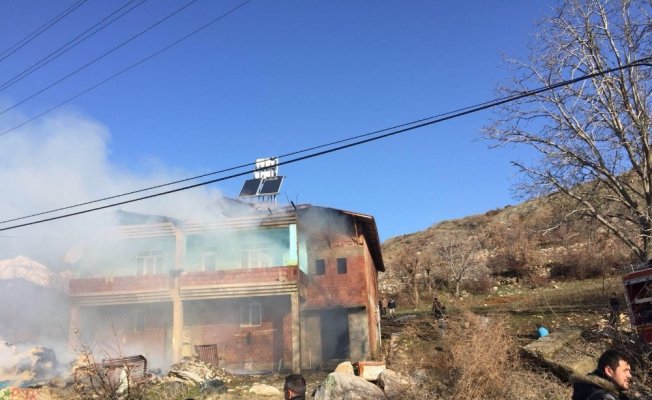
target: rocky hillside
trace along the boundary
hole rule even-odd
[[[396,285],[411,283],[408,275],[414,275],[427,281],[437,281],[439,275],[450,275],[451,271],[444,268],[446,264],[462,263],[465,258],[475,265],[475,276],[469,275],[463,280],[477,280],[479,273],[488,281],[511,277],[531,279],[560,278],[584,278],[603,274],[614,268],[632,263],[632,257],[624,246],[594,221],[576,216],[571,207],[563,202],[558,196],[550,195],[545,197],[459,219],[443,221],[435,224],[425,230],[388,239],[381,245],[388,271],[380,277],[381,288],[396,291]],[[410,260],[416,263],[416,273],[413,265],[408,265]]]

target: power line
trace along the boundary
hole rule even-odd
[[[109,19],[137,0],[129,0],[129,1],[105,17],[83,32],[76,36],[60,47],[39,60],[29,67],[0,85],[0,92],[13,85],[72,49],[90,38],[138,7],[148,0],[140,0],[140,2],[118,15],[114,19]],[[100,26],[103,22],[105,24]]]
[[[190,0],[189,2],[143,30],[137,34],[122,42],[101,55],[47,86],[37,91],[11,106],[1,111],[0,112],[0,116],[11,110],[35,97],[85,69],[93,64],[109,55],[115,51],[146,33],[181,12],[188,7],[199,0]]]
[[[279,161],[278,166],[286,165],[313,158],[386,138],[438,123],[498,106],[507,103],[588,79],[637,66],[652,66],[652,57],[646,57],[629,64],[590,74],[570,80],[509,96],[463,108],[462,111],[451,113],[444,113],[442,117],[425,121],[380,135],[367,138],[285,161]],[[265,169],[260,168],[237,173],[187,186],[106,205],[84,210],[3,228],[0,231],[4,231],[51,221],[66,218],[139,201],[175,193],[242,176]]]
[[[189,33],[177,40],[157,51],[144,58],[117,72],[101,81],[74,95],[52,107],[4,131],[0,132],[0,136],[3,136],[22,127],[74,100],[79,97],[110,81],[120,75],[134,68],[139,65],[144,63],[191,37],[231,14],[252,1],[253,0],[246,0],[233,8],[210,21],[204,25]],[[1,114],[9,110],[4,110]]]
[[[29,43],[34,39],[46,31],[82,5],[89,0],[79,0],[71,6],[55,17],[13,45],[6,49],[0,53],[0,61],[4,60]]]
[[[255,165],[255,161],[220,170],[206,173],[199,175],[170,182],[132,191],[93,200],[72,205],[41,212],[16,218],[0,221],[0,224],[11,222],[48,214],[69,209],[101,202],[130,195],[144,192],[181,183],[235,170]],[[383,129],[370,132],[306,148],[287,153],[277,156],[278,158],[282,158],[304,153],[310,151],[332,146],[338,144],[396,129],[435,118],[462,111],[470,107],[468,107],[436,115]]]

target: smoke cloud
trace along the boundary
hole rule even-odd
[[[135,173],[110,162],[111,138],[109,128],[91,118],[73,112],[61,113],[0,137],[0,180],[4,188],[0,197],[0,220],[7,220],[155,185],[187,177],[191,173],[167,168],[158,163],[149,163],[151,169],[143,173]],[[43,262],[53,264],[51,253],[96,233],[99,226],[110,224],[114,214],[111,209],[8,231],[0,232],[0,260],[27,253]],[[205,219],[219,215],[215,209],[221,197],[220,193],[214,189],[198,188],[162,197],[124,205],[119,208],[128,211],[171,216],[182,219]],[[34,220],[27,219],[0,225],[4,227]],[[57,215],[49,214],[39,218]],[[65,211],[77,211],[82,208]]]

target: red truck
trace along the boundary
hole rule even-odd
[[[642,340],[648,343],[652,343],[652,268],[647,268],[641,270],[629,273],[623,276],[623,285],[631,322],[633,328],[638,334]]]

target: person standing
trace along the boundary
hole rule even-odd
[[[379,303],[380,307],[381,317],[383,317],[385,316],[387,312],[388,302],[387,297],[383,295],[381,298]]]
[[[444,317],[445,307],[437,297],[435,297],[432,304],[431,311],[435,317],[435,318],[440,319]]]
[[[397,306],[397,304],[394,298],[392,297],[390,297],[388,304],[389,315],[391,319],[395,318],[395,310]]]
[[[615,292],[612,292],[609,301],[609,323],[613,328],[617,327],[620,321],[620,302]]]
[[[625,355],[619,351],[611,349],[606,351],[600,356],[596,370],[585,376],[574,376],[573,393],[572,400],[630,400],[625,393],[630,387],[631,371],[630,363]]]

